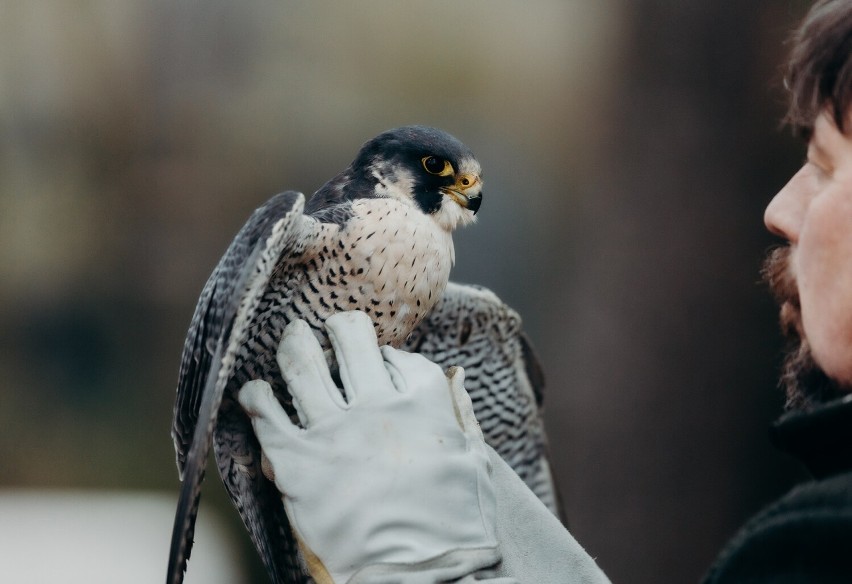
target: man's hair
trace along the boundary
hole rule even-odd
[[[785,121],[806,138],[811,134],[817,118],[825,109],[832,114],[838,129],[845,134],[844,123],[852,105],[852,0],[820,0],[811,9],[798,29],[794,32],[785,80],[785,85],[790,93],[790,102]]]

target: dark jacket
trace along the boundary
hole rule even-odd
[[[815,478],[798,486],[752,518],[728,544],[704,580],[706,584],[753,583],[791,584],[808,583],[852,583],[852,394],[806,413],[790,413],[781,418],[772,428],[773,442],[780,448],[800,459]]]

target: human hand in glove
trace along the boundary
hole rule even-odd
[[[495,536],[495,499],[486,447],[463,384],[464,370],[452,367],[446,374],[426,358],[384,346],[379,349],[371,320],[362,312],[333,314],[325,323],[337,361],[346,399],[333,381],[318,341],[304,321],[294,321],[284,330],[277,359],[303,428],[294,425],[276,400],[267,381],[255,380],[244,385],[238,399],[252,420],[253,426],[284,502],[285,509],[313,577],[319,582],[369,581],[399,571],[433,576],[415,581],[449,580],[497,563],[500,557]]]

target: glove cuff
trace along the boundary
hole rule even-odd
[[[414,563],[383,563],[368,565],[357,571],[347,580],[345,584],[387,584],[404,581],[408,584],[430,584],[436,582],[450,582],[497,565],[502,560],[498,547],[473,548],[452,550],[425,561]],[[476,580],[486,582],[490,580]]]

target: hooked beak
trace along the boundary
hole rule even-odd
[[[482,181],[478,175],[472,174],[462,174],[458,176],[454,185],[442,189],[443,194],[447,195],[462,207],[468,209],[476,214],[482,202]]]

